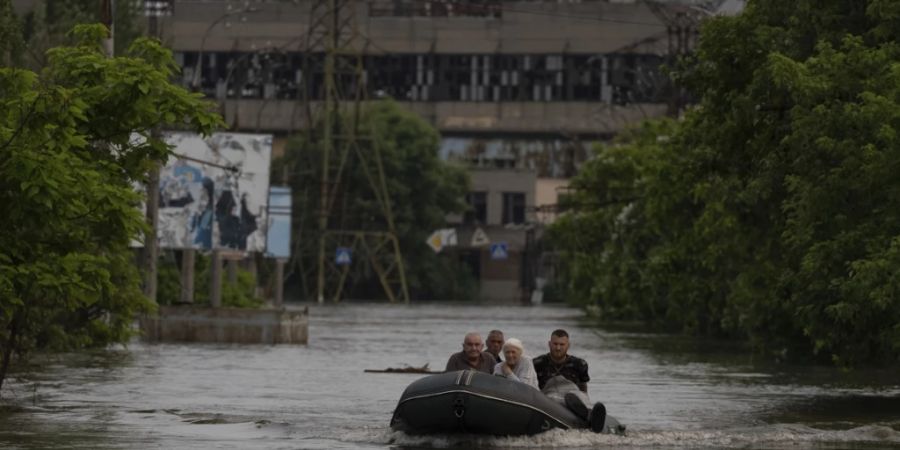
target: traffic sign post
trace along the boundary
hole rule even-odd
[[[504,260],[508,258],[508,248],[506,242],[499,242],[490,245],[490,256],[492,260]]]
[[[458,245],[456,229],[452,228],[438,229],[430,235],[426,242],[437,254],[445,247]]]
[[[489,244],[490,240],[488,236],[481,227],[477,227],[473,233],[470,243],[471,247],[480,247]]]
[[[352,250],[347,247],[337,247],[335,254],[335,265],[349,265],[352,261]]]

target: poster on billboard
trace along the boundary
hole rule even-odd
[[[173,132],[166,134],[166,140],[173,148],[174,155],[160,171],[158,236],[160,247],[169,249],[230,250],[246,252],[263,252],[266,248],[267,213],[269,190],[269,176],[272,141],[272,135],[232,133],[216,133],[207,137],[192,133]]]

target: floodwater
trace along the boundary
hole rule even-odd
[[[727,345],[652,334],[605,330],[586,326],[579,311],[562,307],[480,307],[468,305],[415,305],[354,304],[311,308],[309,346],[148,345],[135,342],[127,348],[86,354],[53,356],[26,372],[18,372],[4,389],[0,412],[0,448],[272,448],[297,449],[442,448],[574,448],[578,447],[665,448],[879,449],[900,448],[900,378],[894,373],[878,371],[842,372],[834,369],[755,364],[749,356]],[[604,401],[610,414],[629,426],[627,437],[557,430],[533,437],[411,436],[389,430],[390,415],[405,386],[422,375],[364,373],[364,369],[427,365],[442,369],[448,355],[459,349],[465,331],[501,328],[508,336],[522,339],[530,356],[545,352],[550,330],[566,327],[572,336],[571,353],[586,359],[590,365],[592,398]]]

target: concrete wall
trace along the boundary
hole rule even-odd
[[[526,207],[534,205],[536,176],[533,171],[521,170],[506,170],[470,169],[471,184],[470,191],[487,192],[487,225],[502,225],[503,192],[520,192],[525,194],[525,203]],[[526,211],[526,221],[532,219]]]
[[[665,116],[666,106],[662,104],[635,104],[623,106],[603,104],[596,102],[399,102],[406,108],[416,113],[436,126],[441,132],[456,133],[548,133],[563,137],[573,135],[612,135],[641,120]],[[228,124],[236,124],[243,130],[259,132],[289,132],[303,129],[306,125],[306,109],[300,102],[288,100],[236,99],[221,99],[222,111]],[[313,102],[312,111],[319,111],[318,102]]]
[[[258,344],[308,344],[308,308],[298,311],[289,311],[282,309],[209,308],[186,306],[160,306],[158,315],[145,317],[139,320],[144,339],[151,342],[204,342]]]
[[[651,36],[665,36],[666,28],[642,1],[626,4],[597,1],[574,3],[530,1],[514,2],[504,1],[503,17],[370,17],[367,2],[359,1],[356,18],[360,31],[368,39],[357,39],[357,48],[370,53],[489,53],[496,52],[519,53],[609,53],[624,49],[660,53],[665,51],[664,44],[645,40]],[[164,35],[176,51],[196,50],[202,47],[204,51],[249,51],[276,46],[295,51],[305,48],[312,0],[289,2],[253,2],[249,10],[237,3],[178,0],[174,16],[162,20]]]
[[[559,201],[559,196],[568,186],[570,182],[568,179],[546,178],[538,178],[536,185],[536,198],[535,205],[537,209],[535,220],[540,224],[548,225],[555,221],[558,213],[556,209]]]

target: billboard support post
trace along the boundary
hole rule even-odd
[[[210,273],[210,306],[216,308],[221,307],[222,303],[221,295],[222,281],[222,263],[221,252],[217,249],[212,251]]]
[[[194,281],[195,267],[195,249],[184,249],[182,252],[181,288],[180,302],[186,304],[192,304],[193,302]]]

